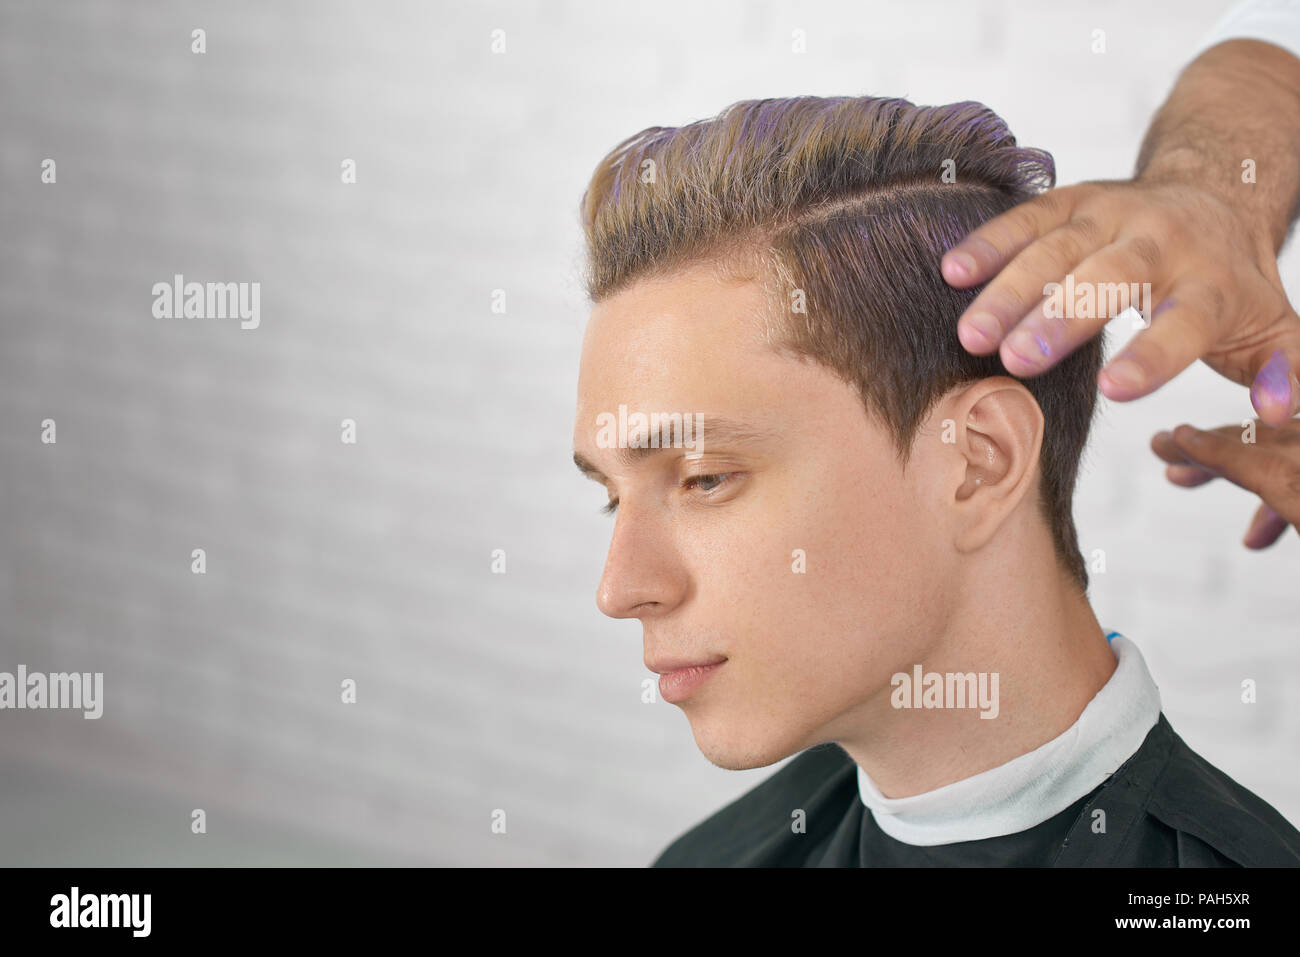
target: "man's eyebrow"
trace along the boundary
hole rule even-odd
[[[721,448],[757,444],[775,438],[775,432],[751,423],[704,414],[702,432],[694,438],[703,449],[687,449],[688,454],[694,451],[708,451],[713,448]],[[675,446],[672,441],[673,437],[666,422],[661,429],[659,448],[652,447],[647,443],[645,447],[625,447],[616,449],[616,460],[621,466],[630,467],[655,454],[682,447],[680,443]],[[585,476],[603,482],[606,478],[603,472],[579,452],[575,451],[573,457],[575,465]]]

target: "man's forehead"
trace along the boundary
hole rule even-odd
[[[762,431],[766,417],[757,410],[779,406],[782,365],[791,360],[768,344],[765,299],[757,281],[720,280],[713,271],[698,268],[674,276],[637,283],[594,306],[584,341],[579,381],[575,444],[581,448],[595,431],[597,418],[622,408],[647,414],[707,414],[730,439]]]
[[[764,290],[755,280],[725,280],[704,268],[696,267],[687,271],[640,281],[596,304],[592,309],[588,325],[588,338],[615,337],[622,340],[646,339],[659,334],[671,334],[675,339],[725,336],[737,341],[752,339],[754,333],[765,329],[768,311]]]
[[[657,284],[599,304],[593,309],[583,342],[579,380],[580,399],[587,393],[615,394],[630,389],[647,389],[657,393],[681,389],[709,391],[733,379],[739,384],[780,358],[768,343],[766,318],[758,297],[728,293],[709,286],[667,289],[667,284]]]

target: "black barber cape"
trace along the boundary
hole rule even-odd
[[[804,751],[774,775],[674,841],[654,862],[655,867],[984,867],[995,866],[1051,867],[1187,867],[1300,866],[1300,834],[1279,812],[1191,750],[1161,714],[1139,749],[1099,787],[1056,815],[1020,833],[979,840],[931,846],[909,845],[884,834],[860,798],[856,764],[840,746],[829,742]],[[804,809],[807,833],[793,833],[792,811]],[[1095,808],[1104,810],[1105,833],[1094,833]]]

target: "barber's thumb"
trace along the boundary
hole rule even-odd
[[[1294,365],[1282,349],[1277,349],[1260,369],[1251,388],[1251,401],[1261,420],[1271,425],[1280,426],[1300,412],[1300,383]]]

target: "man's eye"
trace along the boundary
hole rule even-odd
[[[693,476],[687,478],[681,483],[683,488],[695,488],[707,495],[712,493],[732,479],[734,473],[717,473],[705,475]],[[608,515],[614,514],[617,510],[619,503],[618,499],[611,499],[606,505],[600,508],[601,513]]]
[[[694,487],[705,493],[712,492],[725,483],[731,473],[718,473],[689,477],[683,483],[683,487]]]

